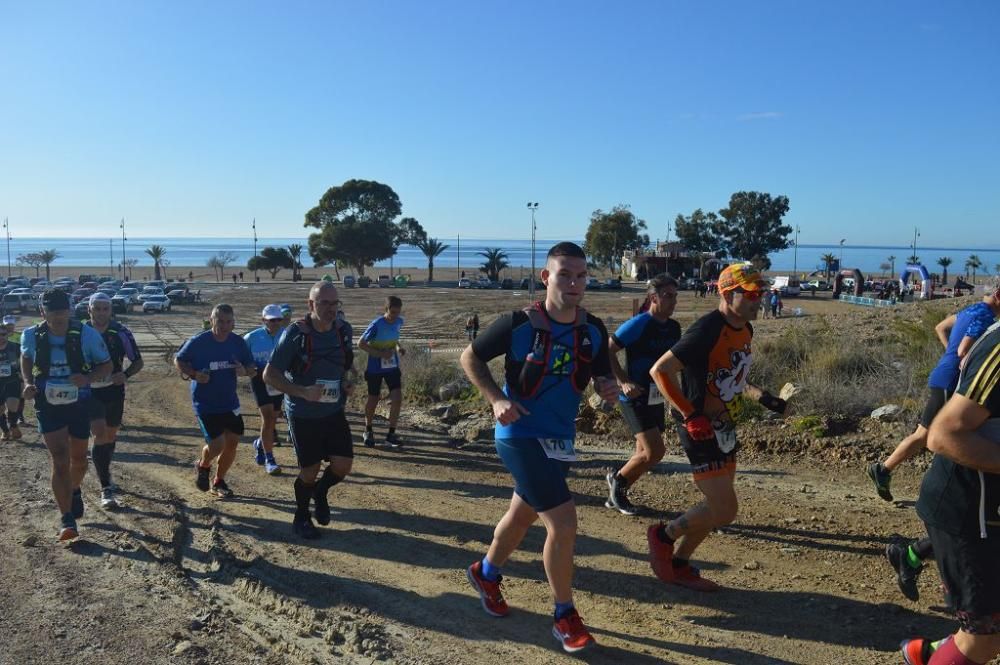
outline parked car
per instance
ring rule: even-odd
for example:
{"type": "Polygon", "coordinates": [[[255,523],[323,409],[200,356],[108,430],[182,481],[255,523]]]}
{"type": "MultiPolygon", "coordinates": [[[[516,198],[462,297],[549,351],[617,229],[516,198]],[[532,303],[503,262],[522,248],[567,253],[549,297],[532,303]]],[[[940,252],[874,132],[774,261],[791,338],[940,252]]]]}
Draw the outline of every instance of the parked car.
{"type": "Polygon", "coordinates": [[[343,286],[347,288],[354,288],[356,285],[356,280],[353,274],[348,274],[343,277],[343,286]]]}
{"type": "Polygon", "coordinates": [[[190,301],[190,292],[184,289],[173,289],[166,293],[167,298],[174,304],[182,304],[190,301]]]}
{"type": "Polygon", "coordinates": [[[111,298],[112,312],[115,313],[126,313],[131,312],[134,306],[134,301],[128,296],[116,295],[111,298]]]}
{"type": "Polygon", "coordinates": [[[506,290],[512,290],[514,287],[513,279],[509,278],[505,278],[501,281],[500,288],[506,290]]]}
{"type": "Polygon", "coordinates": [[[473,283],[473,288],[483,289],[487,289],[491,288],[491,282],[488,278],[484,276],[479,276],[474,284],[473,283]]]}
{"type": "Polygon", "coordinates": [[[604,282],[602,288],[606,290],[622,290],[621,280],[616,278],[607,278],[604,282]]]}
{"type": "MultiPolygon", "coordinates": [[[[528,290],[530,285],[530,278],[523,278],[520,282],[519,288],[523,290],[528,290]]],[[[536,280],[535,285],[535,290],[544,290],[544,284],[540,281],[536,280]]]]}
{"type": "Polygon", "coordinates": [[[122,288],[112,297],[119,297],[123,298],[127,300],[130,306],[135,304],[138,300],[138,290],[133,288],[122,288]]]}
{"type": "Polygon", "coordinates": [[[30,300],[21,295],[9,293],[2,297],[0,301],[0,306],[4,313],[31,311],[33,308],[30,300]]]}
{"type": "Polygon", "coordinates": [[[170,311],[171,307],[171,301],[166,295],[160,294],[150,294],[143,300],[142,311],[145,313],[157,311],[160,312],[170,311]]]}
{"type": "Polygon", "coordinates": [[[71,302],[75,304],[81,301],[90,297],[94,291],[88,288],[78,288],[71,293],[71,302]]]}
{"type": "Polygon", "coordinates": [[[831,286],[828,281],[823,280],[815,279],[807,283],[808,288],[815,291],[823,291],[830,290],[831,286]]]}
{"type": "Polygon", "coordinates": [[[600,290],[602,286],[600,281],[594,277],[588,277],[586,281],[585,288],[587,290],[600,290]]]}
{"type": "Polygon", "coordinates": [[[379,288],[389,288],[392,284],[391,278],[387,275],[378,275],[377,284],[379,288]]]}
{"type": "Polygon", "coordinates": [[[89,318],[89,300],[83,300],[76,304],[73,309],[73,316],[80,320],[84,320],[89,318]]]}
{"type": "Polygon", "coordinates": [[[464,277],[459,279],[458,284],[458,288],[463,289],[469,289],[473,286],[470,279],[464,277]]]}
{"type": "Polygon", "coordinates": [[[154,296],[165,296],[165,295],[162,289],[157,287],[145,287],[142,291],[138,296],[138,302],[144,303],[150,298],[154,296]]]}
{"type": "Polygon", "coordinates": [[[152,287],[159,288],[164,291],[166,287],[166,281],[162,280],[151,280],[146,282],[144,286],[147,287],[152,287]]]}

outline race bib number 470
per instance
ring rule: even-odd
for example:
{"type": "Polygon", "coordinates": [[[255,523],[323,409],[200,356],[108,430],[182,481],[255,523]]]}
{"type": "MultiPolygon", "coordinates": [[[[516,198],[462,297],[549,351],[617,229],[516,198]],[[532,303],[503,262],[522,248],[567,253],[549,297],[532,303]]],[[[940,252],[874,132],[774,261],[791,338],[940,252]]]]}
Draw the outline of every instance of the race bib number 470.
{"type": "Polygon", "coordinates": [[[557,460],[571,462],[576,460],[576,456],[573,439],[543,438],[538,439],[547,457],[557,460]]]}

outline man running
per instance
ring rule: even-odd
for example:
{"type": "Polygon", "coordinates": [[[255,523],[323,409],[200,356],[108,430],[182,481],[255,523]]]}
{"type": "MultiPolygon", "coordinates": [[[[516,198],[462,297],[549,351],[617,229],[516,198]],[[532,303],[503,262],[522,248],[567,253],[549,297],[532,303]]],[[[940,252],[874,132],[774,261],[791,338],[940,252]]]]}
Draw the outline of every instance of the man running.
{"type": "Polygon", "coordinates": [[[1000,577],[997,573],[997,563],[1000,559],[1000,324],[993,324],[969,351],[954,394],[943,406],[929,429],[926,446],[936,455],[922,482],[916,509],[930,536],[947,603],[959,620],[960,630],[933,648],[926,639],[904,640],[902,647],[906,662],[915,665],[981,665],[1000,655],[1000,577]]]}
{"type": "Polygon", "coordinates": [[[647,289],[651,306],[622,324],[611,336],[609,343],[611,368],[620,386],[619,405],[624,419],[636,440],[635,452],[624,466],[607,474],[609,496],[605,505],[627,515],[636,515],[639,511],[631,502],[627,494],[628,489],[663,458],[665,451],[663,433],[665,429],[664,398],[650,378],[649,372],[655,362],[679,340],[681,333],[680,325],[670,318],[676,305],[678,284],[672,276],[665,273],[651,279],[647,289]],[[626,352],[626,368],[622,368],[617,355],[623,348],[626,352]]]}
{"type": "MultiPolygon", "coordinates": [[[[1000,314],[1000,277],[994,277],[982,301],[969,306],[941,321],[935,328],[935,333],[945,350],[928,379],[929,396],[917,428],[899,444],[884,462],[875,462],[867,465],[867,473],[880,497],[887,501],[892,501],[891,486],[891,474],[899,465],[919,454],[926,448],[928,430],[934,418],[954,391],[958,381],[960,366],[975,342],[1000,314]]],[[[886,556],[897,573],[897,582],[903,594],[909,599],[915,601],[919,599],[918,578],[924,562],[933,558],[933,549],[930,538],[922,538],[907,545],[892,543],[886,547],[886,556]]]]}
{"type": "Polygon", "coordinates": [[[119,507],[111,477],[110,468],[116,445],[117,434],[122,422],[125,396],[125,383],[143,368],[143,360],[133,335],[127,327],[112,319],[112,306],[110,297],[99,292],[92,295],[89,300],[90,320],[86,323],[100,334],[111,356],[112,370],[108,378],[91,384],[92,391],[88,406],[90,425],[94,438],[94,444],[91,455],[102,490],[101,504],[103,508],[112,509],[119,507]],[[126,358],[129,362],[128,368],[123,365],[126,358]]]}
{"type": "Polygon", "coordinates": [[[690,561],[695,550],[712,530],[731,523],[736,517],[738,505],[734,484],[738,443],[729,405],[742,393],[774,412],[783,414],[787,405],[783,400],[747,382],[751,361],[752,322],[757,316],[768,287],[750,263],[729,265],[721,274],[718,281],[720,300],[717,308],[699,319],[687,329],[679,341],[655,363],[650,373],[660,390],[670,401],[676,411],[673,415],[680,423],[676,430],[691,465],[695,483],[706,498],[669,523],[649,526],[647,535],[653,572],[660,580],[702,591],[717,591],[721,586],[702,577],[690,561]],[[683,383],[678,385],[677,373],[683,373],[683,383]]]}
{"type": "MultiPolygon", "coordinates": [[[[26,424],[23,414],[25,400],[20,397],[16,414],[8,415],[7,421],[12,433],[12,438],[20,438],[20,430],[18,426],[21,424],[26,424]],[[15,427],[18,436],[13,436],[15,427]]],[[[20,348],[21,342],[21,333],[16,331],[16,326],[17,318],[12,315],[5,315],[2,320],[3,327],[8,333],[8,341],[20,348]]]]}
{"type": "Polygon", "coordinates": [[[18,411],[23,387],[21,378],[20,351],[20,345],[8,339],[10,334],[5,327],[0,327],[0,410],[0,429],[2,433],[0,440],[7,441],[20,439],[22,434],[18,426],[18,411]]]}
{"type": "Polygon", "coordinates": [[[43,323],[24,329],[22,336],[21,372],[25,385],[22,395],[26,400],[34,400],[39,429],[51,458],[52,465],[51,486],[61,517],[60,542],[78,537],[77,521],[85,512],[80,486],[87,470],[87,451],[90,434],[88,407],[91,383],[104,381],[112,370],[111,358],[100,334],[92,328],[70,320],[70,299],[64,291],[47,289],[42,296],[43,323]]]}
{"type": "Polygon", "coordinates": [[[196,487],[202,491],[212,490],[220,498],[230,497],[234,494],[225,481],[225,476],[234,461],[239,440],[245,431],[237,391],[237,376],[256,376],[256,368],[253,357],[243,338],[233,333],[235,318],[232,307],[227,304],[216,304],[210,315],[211,328],[189,339],[175,356],[175,365],[186,380],[191,380],[191,393],[194,410],[206,441],[196,466],[196,487]],[[212,462],[217,458],[218,464],[214,481],[209,485],[212,462]]]}
{"type": "Polygon", "coordinates": [[[296,511],[293,521],[293,531],[305,539],[314,539],[320,536],[310,517],[310,500],[314,503],[316,521],[323,526],[330,523],[329,489],[344,479],[351,470],[353,458],[353,441],[344,410],[346,399],[352,388],[353,370],[352,329],[348,323],[337,318],[340,302],[337,289],[331,282],[320,281],[310,289],[307,316],[289,327],[283,334],[264,371],[264,382],[284,393],[290,434],[300,469],[294,484],[296,511]],[[319,476],[324,460],[330,462],[319,476]]]}
{"type": "Polygon", "coordinates": [[[282,332],[283,315],[280,306],[271,303],[262,310],[262,326],[246,334],[244,338],[253,356],[258,372],[250,381],[261,418],[260,437],[254,441],[255,460],[258,466],[264,466],[267,474],[278,475],[282,468],[276,463],[273,452],[275,442],[277,415],[281,408],[283,393],[263,381],[262,373],[269,360],[282,332]]]}
{"type": "Polygon", "coordinates": [[[385,313],[370,323],[359,340],[359,348],[369,354],[365,377],[368,393],[368,397],[365,407],[365,430],[362,441],[366,447],[373,447],[375,443],[373,431],[373,419],[380,397],[381,386],[383,379],[389,391],[390,409],[388,431],[384,441],[393,448],[401,447],[402,442],[395,430],[400,412],[402,400],[400,357],[405,354],[405,350],[399,343],[400,331],[404,321],[401,316],[402,300],[395,296],[387,296],[385,303],[385,313]]]}
{"type": "Polygon", "coordinates": [[[499,317],[462,353],[461,364],[468,377],[490,403],[497,422],[495,434],[497,453],[515,480],[514,492],[508,510],[495,528],[494,537],[485,557],[467,568],[467,578],[479,595],[483,609],[492,616],[505,617],[509,610],[501,591],[501,570],[536,519],[541,518],[547,530],[542,562],[555,600],[553,633],[567,652],[577,652],[595,643],[575,608],[572,593],[573,557],[577,526],[576,508],[565,478],[574,458],[575,421],[582,393],[593,378],[594,389],[607,402],[613,404],[618,392],[609,367],[607,331],[601,321],[578,306],[586,292],[587,264],[583,250],[574,243],[562,242],[550,248],[541,277],[546,287],[545,301],[499,317]],[[505,355],[506,381],[501,391],[489,371],[488,361],[505,355]]]}

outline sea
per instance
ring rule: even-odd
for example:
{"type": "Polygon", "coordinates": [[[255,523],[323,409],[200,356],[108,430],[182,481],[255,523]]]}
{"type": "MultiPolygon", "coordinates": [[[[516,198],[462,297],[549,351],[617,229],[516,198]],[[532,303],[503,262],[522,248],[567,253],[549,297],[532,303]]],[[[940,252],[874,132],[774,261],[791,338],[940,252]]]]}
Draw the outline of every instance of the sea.
{"type": "MultiPolygon", "coordinates": [[[[237,256],[232,266],[244,266],[254,254],[253,238],[193,238],[159,237],[128,238],[123,244],[121,238],[12,238],[6,247],[0,236],[0,266],[8,254],[13,273],[28,274],[34,270],[17,264],[18,255],[52,249],[59,253],[54,265],[106,268],[116,273],[123,256],[139,260],[136,269],[153,266],[145,250],[154,244],[164,247],[168,265],[191,267],[205,265],[210,258],[220,252],[231,252],[237,256]]],[[[801,244],[797,249],[793,247],[771,254],[772,271],[808,273],[825,268],[820,258],[825,254],[833,254],[844,268],[856,268],[866,274],[885,274],[890,265],[898,274],[913,251],[910,246],[801,244]]],[[[476,271],[484,259],[478,254],[489,248],[502,248],[507,254],[509,264],[514,267],[531,266],[531,239],[469,238],[438,238],[449,247],[433,261],[436,268],[476,271]]],[[[994,274],[1000,272],[1000,248],[980,247],[922,247],[918,245],[916,254],[931,273],[940,273],[939,258],[950,257],[949,275],[963,274],[969,255],[977,255],[982,263],[976,274],[994,274]]],[[[427,266],[427,259],[416,247],[402,246],[391,260],[379,261],[375,268],[427,266]]],[[[308,247],[305,237],[260,237],[255,244],[258,250],[268,246],[286,247],[296,243],[308,247]]],[[[542,265],[549,247],[560,239],[535,239],[535,267],[542,265]]],[[[306,248],[304,264],[311,267],[306,248]]]]}

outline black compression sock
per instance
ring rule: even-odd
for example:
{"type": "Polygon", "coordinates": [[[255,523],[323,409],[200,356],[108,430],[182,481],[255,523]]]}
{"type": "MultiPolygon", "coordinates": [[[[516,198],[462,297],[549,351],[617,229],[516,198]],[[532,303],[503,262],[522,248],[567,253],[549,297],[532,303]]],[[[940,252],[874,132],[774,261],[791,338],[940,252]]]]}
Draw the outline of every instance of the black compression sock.
{"type": "Polygon", "coordinates": [[[113,449],[112,444],[95,444],[92,451],[92,457],[94,466],[100,483],[102,488],[107,488],[110,484],[110,466],[113,449]]]}
{"type": "Polygon", "coordinates": [[[331,466],[327,466],[323,474],[320,478],[316,485],[316,491],[326,492],[331,488],[343,480],[343,476],[340,476],[334,473],[331,466]]]}
{"type": "Polygon", "coordinates": [[[301,478],[296,478],[294,484],[294,488],[297,508],[295,517],[297,519],[309,517],[309,503],[311,499],[315,485],[306,485],[301,478]]]}
{"type": "Polygon", "coordinates": [[[665,525],[661,524],[656,531],[657,537],[661,540],[659,541],[669,544],[674,544],[674,539],[670,538],[667,533],[665,525]]]}
{"type": "Polygon", "coordinates": [[[390,436],[395,433],[395,427],[390,427],[389,426],[387,435],[391,435],[390,436]]]}
{"type": "Polygon", "coordinates": [[[916,556],[922,561],[926,561],[934,558],[934,554],[932,542],[930,538],[923,538],[910,544],[910,547],[916,556]]]}

